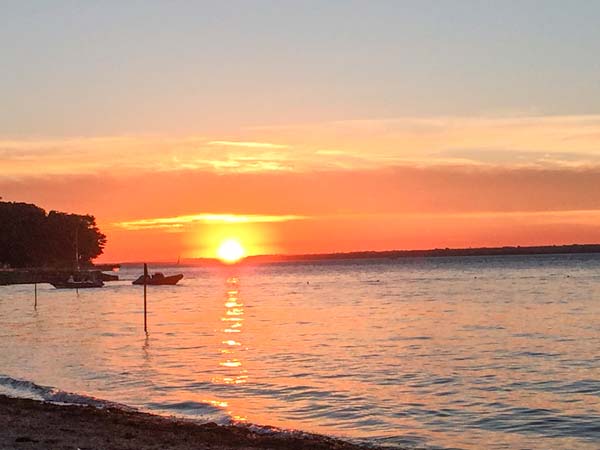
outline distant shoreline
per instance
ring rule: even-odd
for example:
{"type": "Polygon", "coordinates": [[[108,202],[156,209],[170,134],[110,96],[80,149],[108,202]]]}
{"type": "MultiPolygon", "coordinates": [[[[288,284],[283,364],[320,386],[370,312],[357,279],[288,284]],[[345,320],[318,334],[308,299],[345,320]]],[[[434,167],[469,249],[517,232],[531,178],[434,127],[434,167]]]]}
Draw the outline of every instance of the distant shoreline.
{"type": "Polygon", "coordinates": [[[369,251],[327,254],[287,255],[248,256],[243,262],[254,262],[266,260],[272,257],[276,261],[334,260],[343,259],[368,259],[385,258],[389,259],[404,258],[437,257],[491,256],[516,255],[572,254],[593,253],[600,253],[600,244],[575,244],[571,245],[551,246],[531,246],[523,247],[519,246],[470,248],[454,249],[447,248],[443,249],[413,250],[369,251]]]}
{"type": "MultiPolygon", "coordinates": [[[[284,255],[253,255],[247,257],[237,264],[248,265],[265,263],[344,260],[363,259],[390,259],[436,257],[498,256],[518,256],[564,254],[581,254],[600,253],[600,244],[571,244],[569,245],[522,246],[485,247],[471,248],[440,248],[424,250],[398,250],[376,251],[362,251],[331,253],[284,255]]],[[[218,260],[211,258],[184,258],[181,263],[191,265],[225,265],[218,260]]],[[[123,265],[138,265],[144,262],[131,261],[119,263],[123,265]]],[[[147,261],[152,264],[176,264],[168,261],[147,261]]]]}

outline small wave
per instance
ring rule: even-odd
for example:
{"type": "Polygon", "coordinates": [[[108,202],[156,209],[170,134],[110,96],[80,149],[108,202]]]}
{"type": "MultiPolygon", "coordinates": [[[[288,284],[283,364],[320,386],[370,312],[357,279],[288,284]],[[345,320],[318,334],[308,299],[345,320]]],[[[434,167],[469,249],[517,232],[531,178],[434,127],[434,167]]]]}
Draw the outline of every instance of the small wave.
{"type": "Polygon", "coordinates": [[[121,403],[101,399],[91,396],[63,391],[54,387],[39,385],[31,381],[14,378],[4,375],[0,375],[0,394],[15,398],[24,398],[57,404],[68,405],[90,406],[101,409],[108,408],[126,411],[142,411],[160,415],[171,416],[194,421],[199,423],[214,422],[221,425],[230,424],[232,420],[228,413],[210,401],[204,402],[187,401],[174,403],[162,403],[156,402],[146,403],[141,410],[121,403]]]}
{"type": "Polygon", "coordinates": [[[169,402],[153,402],[144,404],[144,410],[155,414],[172,417],[182,418],[186,420],[190,420],[197,423],[203,423],[212,422],[221,425],[229,425],[233,423],[233,420],[229,413],[218,404],[222,403],[218,401],[204,401],[200,402],[188,400],[187,401],[169,402]]]}
{"type": "Polygon", "coordinates": [[[92,406],[98,408],[116,408],[131,411],[136,409],[128,406],[114,402],[99,399],[95,397],[72,393],[60,390],[53,387],[39,385],[30,381],[10,377],[4,375],[0,375],[0,393],[10,397],[21,398],[26,398],[41,401],[61,404],[80,405],[92,406]]]}
{"type": "MultiPolygon", "coordinates": [[[[260,435],[269,435],[286,438],[298,439],[302,439],[306,440],[308,445],[316,443],[323,444],[329,444],[336,447],[339,439],[362,446],[364,448],[369,448],[373,447],[373,442],[360,439],[353,439],[346,437],[329,436],[320,434],[316,434],[295,429],[289,429],[266,425],[259,425],[245,422],[233,421],[232,424],[237,427],[245,429],[260,435]]],[[[390,449],[397,448],[393,443],[390,449]]]]}

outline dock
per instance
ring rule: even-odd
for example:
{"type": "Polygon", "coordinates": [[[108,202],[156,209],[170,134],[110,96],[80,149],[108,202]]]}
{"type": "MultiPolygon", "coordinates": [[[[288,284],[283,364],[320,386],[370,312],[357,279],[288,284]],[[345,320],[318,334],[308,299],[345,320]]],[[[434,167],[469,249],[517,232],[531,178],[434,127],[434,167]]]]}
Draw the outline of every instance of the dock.
{"type": "Polygon", "coordinates": [[[23,284],[34,284],[60,282],[66,280],[71,276],[76,279],[84,279],[97,280],[118,279],[116,275],[103,274],[102,270],[109,271],[119,267],[119,265],[101,265],[79,270],[73,269],[54,269],[40,268],[18,269],[0,269],[0,286],[23,284]]]}

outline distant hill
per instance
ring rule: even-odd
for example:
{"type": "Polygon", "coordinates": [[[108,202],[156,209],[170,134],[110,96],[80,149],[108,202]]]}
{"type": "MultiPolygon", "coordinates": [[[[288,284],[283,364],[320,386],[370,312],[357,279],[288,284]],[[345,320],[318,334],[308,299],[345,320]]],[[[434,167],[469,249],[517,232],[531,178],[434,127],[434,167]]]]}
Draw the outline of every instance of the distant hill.
{"type": "MultiPolygon", "coordinates": [[[[531,246],[516,246],[469,248],[455,249],[446,248],[442,249],[416,250],[365,251],[355,252],[317,254],[285,255],[259,255],[246,257],[240,264],[252,264],[282,262],[317,261],[364,259],[385,259],[431,257],[454,257],[477,256],[524,255],[565,254],[600,253],[600,244],[573,244],[571,245],[531,246]]],[[[208,258],[185,259],[185,263],[211,265],[222,264],[216,260],[208,258]]]]}

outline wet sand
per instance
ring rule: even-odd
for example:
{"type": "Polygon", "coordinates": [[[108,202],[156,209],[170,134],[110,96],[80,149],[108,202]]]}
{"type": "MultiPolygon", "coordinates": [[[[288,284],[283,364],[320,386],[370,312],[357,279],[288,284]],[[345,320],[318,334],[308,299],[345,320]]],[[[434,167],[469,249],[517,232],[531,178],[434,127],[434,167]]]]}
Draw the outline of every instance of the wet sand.
{"type": "Polygon", "coordinates": [[[13,449],[93,450],[106,449],[168,449],[183,450],[194,449],[231,450],[271,449],[360,450],[369,448],[318,435],[259,434],[242,427],[199,424],[138,412],[125,411],[118,409],[99,409],[88,406],[70,406],[49,404],[27,399],[16,399],[0,395],[0,450],[13,449]]]}

